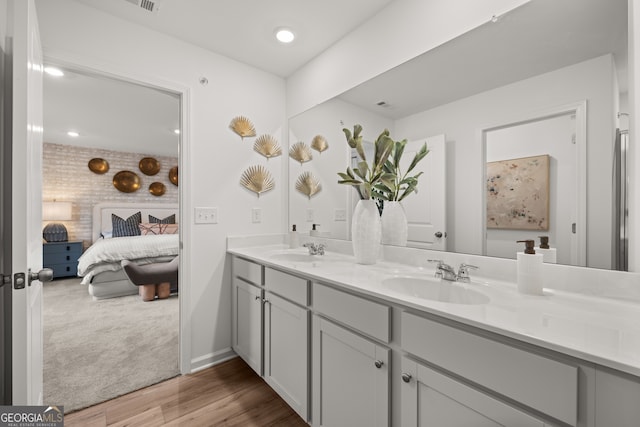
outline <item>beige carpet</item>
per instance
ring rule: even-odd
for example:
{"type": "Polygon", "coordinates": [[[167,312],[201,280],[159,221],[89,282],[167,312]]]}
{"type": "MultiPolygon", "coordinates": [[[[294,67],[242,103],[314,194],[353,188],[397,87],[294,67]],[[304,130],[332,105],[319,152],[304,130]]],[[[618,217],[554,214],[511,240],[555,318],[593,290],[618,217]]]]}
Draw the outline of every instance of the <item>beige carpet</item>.
{"type": "Polygon", "coordinates": [[[174,295],[168,299],[144,302],[136,295],[97,301],[93,301],[85,286],[80,284],[78,279],[57,280],[44,285],[44,403],[48,405],[63,405],[66,413],[110,399],[178,375],[179,336],[179,320],[178,297],[174,295]]]}

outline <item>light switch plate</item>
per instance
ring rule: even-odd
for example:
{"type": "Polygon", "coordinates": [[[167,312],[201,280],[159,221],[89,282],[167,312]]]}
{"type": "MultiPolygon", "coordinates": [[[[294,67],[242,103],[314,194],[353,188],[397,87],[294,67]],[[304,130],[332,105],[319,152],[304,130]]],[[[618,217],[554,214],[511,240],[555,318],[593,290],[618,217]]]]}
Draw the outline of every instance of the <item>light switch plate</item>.
{"type": "Polygon", "coordinates": [[[195,224],[218,224],[218,211],[217,207],[195,207],[195,224]]]}
{"type": "Polygon", "coordinates": [[[314,222],[314,209],[309,208],[306,212],[306,221],[309,222],[314,222]]]}
{"type": "Polygon", "coordinates": [[[254,223],[261,223],[262,219],[262,215],[261,208],[252,208],[251,215],[253,224],[254,223]]]}
{"type": "Polygon", "coordinates": [[[346,221],[346,209],[335,209],[334,214],[334,220],[337,221],[346,221]]]}

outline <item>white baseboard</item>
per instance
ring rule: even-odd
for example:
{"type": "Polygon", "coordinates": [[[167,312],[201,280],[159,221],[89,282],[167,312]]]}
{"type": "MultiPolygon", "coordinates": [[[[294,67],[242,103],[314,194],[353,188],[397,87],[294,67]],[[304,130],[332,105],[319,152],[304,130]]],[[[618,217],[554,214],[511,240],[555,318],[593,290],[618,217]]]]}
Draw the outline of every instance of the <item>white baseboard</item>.
{"type": "Polygon", "coordinates": [[[229,347],[222,350],[199,357],[191,360],[191,374],[196,372],[210,367],[231,359],[238,356],[233,350],[229,347]]]}

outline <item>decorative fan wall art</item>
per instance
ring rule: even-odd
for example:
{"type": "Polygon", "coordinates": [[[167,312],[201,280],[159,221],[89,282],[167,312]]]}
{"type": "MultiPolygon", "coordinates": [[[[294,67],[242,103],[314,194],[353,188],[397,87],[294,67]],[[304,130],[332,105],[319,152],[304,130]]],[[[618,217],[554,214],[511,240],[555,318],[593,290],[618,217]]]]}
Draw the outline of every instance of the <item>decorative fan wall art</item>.
{"type": "Polygon", "coordinates": [[[309,161],[313,158],[311,150],[304,142],[297,142],[290,148],[289,152],[289,156],[295,160],[296,160],[302,164],[309,161]]]}
{"type": "Polygon", "coordinates": [[[105,159],[99,158],[92,158],[88,163],[88,168],[93,172],[97,174],[104,174],[109,171],[109,163],[105,159]]]}
{"type": "Polygon", "coordinates": [[[328,142],[324,136],[320,135],[316,135],[313,139],[311,143],[311,148],[312,148],[320,153],[327,150],[329,146],[328,142]]]}
{"type": "Polygon", "coordinates": [[[321,191],[322,187],[318,179],[315,178],[311,172],[303,172],[298,178],[296,182],[296,189],[301,193],[306,195],[309,199],[313,196],[321,191]]]}
{"type": "Polygon", "coordinates": [[[262,155],[268,159],[272,157],[276,157],[281,155],[282,153],[281,147],[279,146],[278,142],[273,136],[269,135],[262,135],[256,139],[253,147],[255,151],[262,155]]]}
{"type": "Polygon", "coordinates": [[[242,141],[246,137],[252,137],[256,136],[255,128],[252,122],[247,118],[243,116],[238,116],[233,119],[230,123],[229,128],[241,137],[242,141]]]}
{"type": "Polygon", "coordinates": [[[252,166],[245,170],[241,177],[240,182],[244,187],[260,196],[263,193],[273,189],[275,185],[274,181],[269,171],[261,165],[255,165],[257,166],[252,166]]]}

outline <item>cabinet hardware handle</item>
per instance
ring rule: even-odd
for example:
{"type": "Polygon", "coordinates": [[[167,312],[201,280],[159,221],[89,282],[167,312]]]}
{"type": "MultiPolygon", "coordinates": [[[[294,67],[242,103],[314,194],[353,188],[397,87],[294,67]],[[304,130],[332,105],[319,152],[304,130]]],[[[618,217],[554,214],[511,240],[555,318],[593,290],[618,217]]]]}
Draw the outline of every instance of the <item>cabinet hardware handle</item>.
{"type": "Polygon", "coordinates": [[[263,302],[265,303],[269,303],[271,302],[267,299],[264,299],[263,302]]]}
{"type": "Polygon", "coordinates": [[[402,379],[405,383],[409,383],[410,382],[412,378],[411,374],[406,373],[402,373],[401,377],[402,379]]]}
{"type": "Polygon", "coordinates": [[[261,299],[260,296],[255,296],[255,300],[260,300],[261,299]]]}
{"type": "Polygon", "coordinates": [[[384,364],[384,362],[380,360],[376,360],[374,363],[376,368],[380,369],[384,364]]]}

